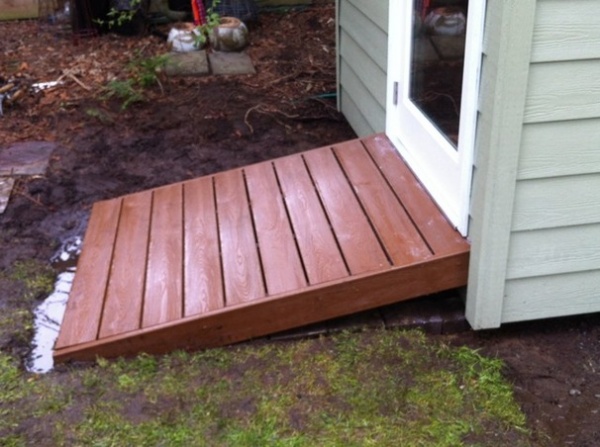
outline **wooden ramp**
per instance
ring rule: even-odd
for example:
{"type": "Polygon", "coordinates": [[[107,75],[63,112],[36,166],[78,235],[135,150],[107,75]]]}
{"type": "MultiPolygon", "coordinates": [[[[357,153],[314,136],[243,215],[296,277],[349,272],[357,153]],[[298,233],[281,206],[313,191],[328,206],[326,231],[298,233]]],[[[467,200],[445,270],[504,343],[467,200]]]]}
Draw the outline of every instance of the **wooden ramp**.
{"type": "Polygon", "coordinates": [[[176,349],[203,348],[229,344],[467,284],[469,244],[451,227],[384,135],[360,139],[94,204],[74,284],[54,353],[56,361],[81,360],[134,354],[139,352],[162,353],[176,349]]]}

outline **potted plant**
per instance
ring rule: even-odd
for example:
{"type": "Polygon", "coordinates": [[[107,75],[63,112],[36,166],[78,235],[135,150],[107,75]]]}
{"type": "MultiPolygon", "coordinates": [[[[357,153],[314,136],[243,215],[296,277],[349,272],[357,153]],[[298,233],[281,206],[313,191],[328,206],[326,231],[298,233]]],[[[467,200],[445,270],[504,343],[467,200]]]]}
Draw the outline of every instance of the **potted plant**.
{"type": "Polygon", "coordinates": [[[197,35],[196,39],[198,46],[203,46],[208,42],[214,51],[222,51],[229,52],[243,50],[248,44],[248,31],[246,26],[239,18],[226,16],[221,16],[218,11],[220,0],[214,0],[211,4],[207,11],[205,23],[196,27],[197,35]]]}

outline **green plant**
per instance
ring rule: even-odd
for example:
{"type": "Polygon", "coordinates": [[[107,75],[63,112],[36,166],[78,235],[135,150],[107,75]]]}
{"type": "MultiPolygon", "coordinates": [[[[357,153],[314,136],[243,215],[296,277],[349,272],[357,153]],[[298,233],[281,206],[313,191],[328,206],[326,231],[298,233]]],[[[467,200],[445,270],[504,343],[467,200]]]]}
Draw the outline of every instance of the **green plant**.
{"type": "Polygon", "coordinates": [[[122,101],[121,108],[124,110],[134,103],[144,101],[145,97],[143,90],[153,85],[157,84],[163,90],[160,79],[161,69],[165,64],[167,59],[167,55],[161,55],[148,58],[135,57],[127,66],[129,77],[125,80],[114,80],[109,82],[104,89],[103,99],[117,98],[122,101]]]}
{"type": "Polygon", "coordinates": [[[221,0],[213,0],[210,7],[207,10],[206,19],[206,23],[203,24],[196,27],[195,39],[195,46],[200,47],[204,45],[207,41],[211,32],[214,28],[220,24],[221,18],[220,14],[216,10],[221,0]]]}
{"type": "Polygon", "coordinates": [[[95,19],[94,22],[101,26],[107,26],[110,30],[114,27],[120,27],[127,23],[131,22],[139,9],[141,5],[141,0],[129,0],[128,9],[118,9],[113,6],[109,11],[106,16],[106,20],[102,19],[95,19]]]}
{"type": "Polygon", "coordinates": [[[141,87],[146,88],[158,83],[162,90],[162,85],[160,80],[160,76],[162,69],[165,65],[168,57],[167,55],[161,55],[147,58],[143,58],[138,55],[127,65],[128,70],[135,83],[141,87]]]}
{"type": "Polygon", "coordinates": [[[131,78],[123,81],[117,80],[110,81],[105,88],[105,92],[104,99],[107,99],[115,97],[123,101],[121,108],[125,109],[134,103],[143,101],[144,97],[140,91],[135,88],[134,82],[131,78]]]}

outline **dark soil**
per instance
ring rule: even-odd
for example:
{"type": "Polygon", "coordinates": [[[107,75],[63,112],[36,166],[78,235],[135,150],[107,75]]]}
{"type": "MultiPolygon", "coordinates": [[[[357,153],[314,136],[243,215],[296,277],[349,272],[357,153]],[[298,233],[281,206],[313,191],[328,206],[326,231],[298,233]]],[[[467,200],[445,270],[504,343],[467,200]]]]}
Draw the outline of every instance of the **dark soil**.
{"type": "MultiPolygon", "coordinates": [[[[107,82],[115,78],[123,80],[133,75],[125,67],[134,58],[146,58],[167,52],[164,40],[157,36],[129,37],[110,35],[76,40],[60,26],[28,22],[0,22],[0,86],[11,79],[23,85],[63,77],[64,85],[42,93],[27,95],[5,110],[5,116],[0,118],[0,140],[4,146],[18,141],[41,140],[58,142],[46,176],[19,179],[6,212],[0,216],[0,272],[9,269],[17,261],[34,259],[46,264],[63,239],[83,234],[91,205],[96,201],[350,139],[355,135],[327,94],[335,92],[335,26],[333,2],[316,0],[310,9],[285,13],[262,13],[259,22],[252,28],[250,53],[258,74],[249,76],[161,79],[161,85],[142,90],[143,100],[122,110],[119,99],[102,100],[107,82]]],[[[480,346],[483,352],[506,360],[507,375],[514,384],[516,395],[529,419],[537,445],[600,446],[600,317],[590,316],[507,326],[501,330],[476,333],[470,332],[450,337],[452,343],[480,346]]],[[[0,308],[18,305],[19,287],[7,287],[0,291],[0,308]]],[[[1,349],[24,353],[28,347],[10,338],[1,340],[1,349]]]]}

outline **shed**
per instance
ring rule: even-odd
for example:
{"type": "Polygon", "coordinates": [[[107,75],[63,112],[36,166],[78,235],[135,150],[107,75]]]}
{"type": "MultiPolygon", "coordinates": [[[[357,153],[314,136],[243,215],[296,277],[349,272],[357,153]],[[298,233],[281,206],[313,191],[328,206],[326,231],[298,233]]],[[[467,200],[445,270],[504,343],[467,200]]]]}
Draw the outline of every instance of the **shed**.
{"type": "Polygon", "coordinates": [[[433,126],[422,125],[424,131],[414,130],[422,119],[402,110],[404,102],[411,102],[408,65],[415,64],[414,54],[428,55],[415,40],[409,43],[426,13],[436,6],[454,7],[450,1],[389,0],[337,0],[339,106],[359,136],[385,131],[440,206],[472,244],[466,302],[467,319],[475,329],[495,328],[505,323],[596,312],[600,311],[600,75],[600,3],[594,0],[494,0],[469,2],[468,7],[460,132],[456,152],[467,151],[463,167],[458,170],[459,183],[443,179],[448,161],[440,172],[421,164],[435,164],[442,155],[425,156],[424,163],[413,152],[426,152],[439,139],[433,126]],[[458,209],[444,194],[458,195],[458,209]]]}

